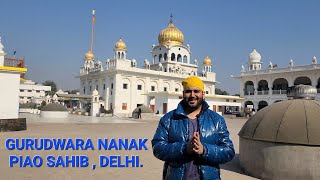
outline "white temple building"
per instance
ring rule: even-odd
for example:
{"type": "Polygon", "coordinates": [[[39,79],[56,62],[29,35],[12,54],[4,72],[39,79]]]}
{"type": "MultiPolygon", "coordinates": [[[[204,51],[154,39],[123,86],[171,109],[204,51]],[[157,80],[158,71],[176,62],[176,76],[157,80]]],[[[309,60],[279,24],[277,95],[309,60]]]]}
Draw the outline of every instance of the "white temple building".
{"type": "MultiPolygon", "coordinates": [[[[185,78],[192,75],[199,76],[205,84],[205,98],[212,110],[223,113],[227,110],[239,111],[243,100],[244,99],[237,96],[215,95],[216,79],[216,73],[212,71],[212,61],[208,56],[200,63],[195,59],[191,61],[191,48],[189,44],[184,45],[184,34],[172,23],[172,16],[168,26],[159,33],[157,45],[153,45],[151,50],[152,54],[151,60],[145,59],[142,67],[138,65],[138,61],[134,59],[129,59],[127,45],[121,37],[116,43],[113,52],[113,57],[103,62],[95,60],[91,43],[91,49],[85,54],[84,65],[80,70],[80,94],[94,96],[93,100],[96,104],[104,106],[106,110],[112,110],[118,116],[130,117],[132,112],[137,106],[144,105],[151,108],[154,112],[159,111],[160,114],[164,114],[176,108],[182,97],[183,88],[180,82],[185,78]]],[[[90,112],[94,115],[98,112],[90,112]]]]}
{"type": "Polygon", "coordinates": [[[20,88],[19,99],[19,103],[21,104],[29,102],[32,102],[37,104],[40,105],[42,101],[46,101],[46,93],[50,91],[51,91],[51,86],[45,86],[41,84],[37,84],[34,82],[30,80],[21,80],[19,90],[20,88]]]}
{"type": "MultiPolygon", "coordinates": [[[[18,119],[19,105],[19,91],[20,79],[20,75],[26,72],[28,70],[25,68],[20,67],[6,66],[5,63],[5,58],[4,58],[6,54],[4,51],[4,47],[1,41],[1,36],[0,39],[0,80],[1,84],[0,93],[0,123],[2,119],[12,120],[12,122],[17,122],[13,120],[18,119]]],[[[2,128],[1,125],[0,128],[2,128]]]]}
{"type": "Polygon", "coordinates": [[[295,65],[293,60],[291,58],[288,62],[288,66],[284,67],[279,67],[275,64],[270,61],[266,68],[262,68],[261,56],[255,49],[249,54],[248,65],[246,69],[242,64],[242,69],[240,75],[233,77],[240,80],[240,96],[245,98],[243,106],[246,107],[249,105],[254,107],[252,108],[259,110],[264,107],[273,103],[287,99],[286,93],[288,88],[292,86],[302,84],[306,85],[310,85],[318,89],[318,93],[315,99],[320,99],[320,64],[317,63],[317,59],[318,58],[314,57],[310,60],[310,64],[304,65],[295,65]]]}

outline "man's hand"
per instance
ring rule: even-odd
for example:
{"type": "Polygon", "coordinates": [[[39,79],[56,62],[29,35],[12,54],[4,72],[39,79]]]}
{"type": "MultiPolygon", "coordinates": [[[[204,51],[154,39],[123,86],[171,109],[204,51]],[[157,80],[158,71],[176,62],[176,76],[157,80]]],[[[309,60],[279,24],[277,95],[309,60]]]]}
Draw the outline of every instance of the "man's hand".
{"type": "Polygon", "coordinates": [[[202,155],[203,153],[203,146],[200,140],[200,137],[199,132],[194,132],[193,139],[192,137],[193,143],[193,152],[197,154],[198,155],[202,155]]]}
{"type": "Polygon", "coordinates": [[[193,152],[194,144],[193,146],[194,142],[193,138],[192,138],[188,141],[187,146],[187,153],[191,155],[192,153],[193,155],[193,152]]]}

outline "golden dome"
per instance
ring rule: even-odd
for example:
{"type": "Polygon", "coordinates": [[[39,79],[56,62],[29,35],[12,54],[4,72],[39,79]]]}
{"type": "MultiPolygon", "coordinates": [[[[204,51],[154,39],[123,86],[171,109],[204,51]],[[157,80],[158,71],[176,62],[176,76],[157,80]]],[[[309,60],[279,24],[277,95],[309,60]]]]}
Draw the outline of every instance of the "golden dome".
{"type": "Polygon", "coordinates": [[[163,29],[160,33],[158,37],[158,40],[159,44],[164,45],[182,45],[184,41],[184,36],[182,32],[177,28],[176,28],[172,22],[172,20],[170,20],[170,22],[167,28],[163,29]]]}
{"type": "Polygon", "coordinates": [[[85,59],[88,60],[94,60],[94,55],[91,51],[90,49],[85,55],[85,59]]]}
{"type": "Polygon", "coordinates": [[[207,55],[203,62],[203,65],[207,65],[210,66],[211,64],[211,60],[207,55]]]}
{"type": "Polygon", "coordinates": [[[121,37],[117,43],[116,42],[115,49],[118,50],[126,50],[126,45],[123,41],[121,37]]]}

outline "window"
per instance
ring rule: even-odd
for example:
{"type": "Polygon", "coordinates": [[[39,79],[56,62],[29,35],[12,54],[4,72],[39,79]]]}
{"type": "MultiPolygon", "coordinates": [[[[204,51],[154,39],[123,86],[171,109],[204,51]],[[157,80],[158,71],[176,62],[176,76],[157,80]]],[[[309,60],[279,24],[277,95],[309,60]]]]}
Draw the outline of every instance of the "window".
{"type": "Polygon", "coordinates": [[[110,92],[110,95],[112,95],[112,89],[110,92]]]}
{"type": "Polygon", "coordinates": [[[151,91],[155,91],[155,86],[151,86],[151,91]]]}
{"type": "Polygon", "coordinates": [[[27,99],[31,99],[31,97],[27,97],[27,99]]]}
{"type": "Polygon", "coordinates": [[[36,93],[40,93],[40,90],[36,90],[36,93]]]}
{"type": "Polygon", "coordinates": [[[167,91],[167,87],[164,87],[164,91],[167,91]]]}
{"type": "Polygon", "coordinates": [[[226,102],[229,102],[229,99],[226,99],[226,102]]]}
{"type": "Polygon", "coordinates": [[[20,90],[20,92],[24,92],[24,90],[20,90]]]}
{"type": "Polygon", "coordinates": [[[32,92],[32,90],[28,90],[28,92],[32,92]]]}
{"type": "Polygon", "coordinates": [[[98,85],[96,85],[96,90],[98,90],[98,85]]]}
{"type": "Polygon", "coordinates": [[[128,84],[123,84],[123,89],[128,89],[128,84]]]}
{"type": "Polygon", "coordinates": [[[107,89],[106,88],[105,83],[103,86],[103,90],[107,89]]]}
{"type": "Polygon", "coordinates": [[[180,96],[179,95],[179,99],[182,99],[184,97],[180,96]]]}
{"type": "Polygon", "coordinates": [[[236,100],[233,100],[233,102],[236,102],[236,100]]]}
{"type": "Polygon", "coordinates": [[[206,90],[206,94],[209,94],[208,90],[207,92],[206,90]]]}
{"type": "Polygon", "coordinates": [[[178,92],[180,90],[177,88],[175,88],[175,92],[178,92]]]}
{"type": "Polygon", "coordinates": [[[91,92],[92,88],[91,85],[89,89],[91,92]]]}
{"type": "Polygon", "coordinates": [[[85,88],[84,86],[83,93],[85,94],[86,91],[85,88]]]}
{"type": "Polygon", "coordinates": [[[111,89],[113,89],[113,82],[111,85],[111,89]]]}
{"type": "Polygon", "coordinates": [[[140,90],[142,90],[142,85],[137,85],[137,89],[140,90]]]}
{"type": "Polygon", "coordinates": [[[127,110],[127,103],[122,103],[122,110],[127,110]]]}

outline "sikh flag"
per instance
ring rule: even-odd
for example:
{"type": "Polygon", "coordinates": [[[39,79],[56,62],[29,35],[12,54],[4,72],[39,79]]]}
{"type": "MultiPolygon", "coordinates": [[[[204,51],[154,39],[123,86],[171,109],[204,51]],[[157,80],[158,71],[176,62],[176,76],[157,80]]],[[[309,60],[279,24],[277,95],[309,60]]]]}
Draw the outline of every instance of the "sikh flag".
{"type": "Polygon", "coordinates": [[[95,15],[94,17],[95,13],[95,10],[92,10],[92,22],[95,22],[96,20],[95,15]]]}

